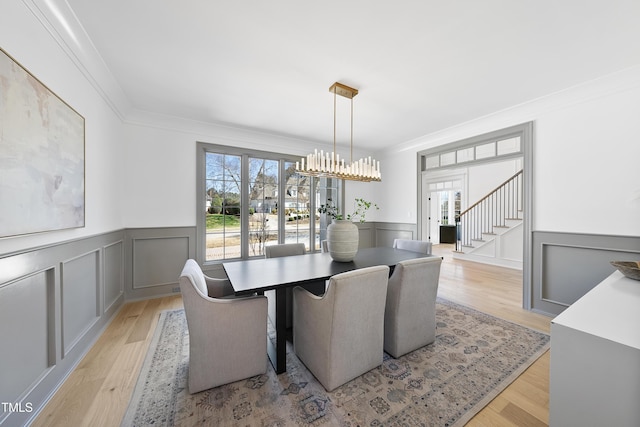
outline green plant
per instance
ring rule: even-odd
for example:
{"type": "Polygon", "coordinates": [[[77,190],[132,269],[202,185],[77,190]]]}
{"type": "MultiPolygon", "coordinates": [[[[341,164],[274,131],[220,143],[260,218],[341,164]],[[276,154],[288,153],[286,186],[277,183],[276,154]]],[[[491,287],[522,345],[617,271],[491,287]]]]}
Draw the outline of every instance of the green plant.
{"type": "Polygon", "coordinates": [[[217,214],[221,213],[222,209],[223,200],[222,199],[219,195],[215,194],[212,196],[211,207],[211,212],[209,212],[213,214],[217,214]]]}
{"type": "Polygon", "coordinates": [[[347,215],[347,219],[354,221],[357,219],[362,223],[365,222],[365,216],[367,211],[372,208],[379,210],[378,204],[371,202],[367,201],[361,198],[356,198],[355,200],[356,204],[356,208],[352,214],[347,215]]]}
{"type": "MultiPolygon", "coordinates": [[[[365,216],[367,211],[372,208],[379,209],[378,205],[376,203],[370,202],[362,198],[355,198],[355,209],[353,213],[346,215],[346,220],[355,221],[357,220],[362,223],[365,222],[365,216]]],[[[326,204],[321,205],[317,212],[328,215],[335,220],[339,220],[343,219],[343,215],[339,211],[337,207],[333,202],[333,200],[329,198],[326,204]]]]}
{"type": "Polygon", "coordinates": [[[318,208],[318,212],[322,214],[325,214],[336,220],[341,220],[342,216],[339,212],[337,206],[332,202],[334,201],[330,198],[327,199],[327,204],[323,204],[318,208]]]}

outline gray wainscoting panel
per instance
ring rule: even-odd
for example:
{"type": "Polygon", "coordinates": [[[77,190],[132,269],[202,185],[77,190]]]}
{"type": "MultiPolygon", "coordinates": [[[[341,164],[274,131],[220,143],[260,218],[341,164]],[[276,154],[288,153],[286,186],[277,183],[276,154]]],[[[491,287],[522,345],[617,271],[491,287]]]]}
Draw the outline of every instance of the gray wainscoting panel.
{"type": "Polygon", "coordinates": [[[392,247],[394,239],[398,238],[407,239],[416,239],[417,232],[417,228],[416,224],[377,222],[367,222],[363,223],[356,223],[359,230],[359,248],[378,247],[384,247],[382,246],[392,247]]]}
{"type": "Polygon", "coordinates": [[[126,299],[135,299],[162,296],[170,293],[179,292],[178,285],[178,277],[187,259],[195,257],[195,227],[168,228],[128,229],[127,233],[125,253],[126,260],[125,295],[126,299]]]}
{"type": "Polygon", "coordinates": [[[103,249],[104,283],[104,303],[105,311],[110,311],[124,294],[124,241],[120,240],[104,247],[103,249]]]}
{"type": "Polygon", "coordinates": [[[398,238],[401,239],[411,239],[409,240],[417,239],[417,228],[416,224],[392,223],[376,223],[375,236],[376,246],[381,247],[392,247],[394,239],[398,238]]]}
{"type": "Polygon", "coordinates": [[[116,289],[122,289],[123,257],[115,254],[122,251],[122,244],[125,234],[124,229],[103,234],[0,255],[0,372],[0,401],[24,407],[29,403],[33,410],[21,412],[0,411],[0,426],[28,425],[99,336],[111,318],[124,303],[123,295],[105,291],[102,277],[109,277],[110,285],[116,289]],[[110,295],[111,308],[107,311],[102,309],[104,295],[110,295]],[[109,258],[109,267],[103,265],[104,258],[109,258]]]}
{"type": "Polygon", "coordinates": [[[553,315],[559,314],[608,276],[615,270],[609,261],[620,260],[640,260],[640,237],[548,232],[533,232],[532,305],[533,310],[553,315]]]}
{"type": "Polygon", "coordinates": [[[2,369],[2,378],[0,382],[0,402],[16,402],[23,391],[28,389],[45,375],[50,366],[55,362],[55,358],[51,358],[54,342],[51,333],[51,323],[55,321],[49,308],[54,294],[53,289],[52,275],[45,271],[40,271],[7,284],[0,287],[0,336],[2,340],[0,347],[0,367],[13,367],[9,369],[2,369]]]}
{"type": "Polygon", "coordinates": [[[99,298],[100,276],[100,254],[99,250],[93,251],[65,261],[61,262],[61,302],[62,324],[62,356],[65,357],[73,347],[83,336],[87,330],[93,326],[100,316],[100,302],[99,298]]]}
{"type": "Polygon", "coordinates": [[[376,246],[375,241],[375,223],[364,223],[356,223],[358,228],[359,236],[358,248],[367,248],[376,246]]]}
{"type": "Polygon", "coordinates": [[[629,253],[605,248],[587,248],[576,246],[568,246],[545,244],[542,249],[543,263],[546,268],[542,272],[542,283],[540,297],[545,301],[562,305],[568,307],[583,295],[611,274],[614,269],[608,261],[615,260],[625,260],[629,258],[629,253]],[[582,264],[590,268],[566,268],[566,266],[581,266],[582,264]]]}
{"type": "Polygon", "coordinates": [[[140,238],[133,240],[133,288],[136,289],[161,285],[176,283],[178,275],[176,271],[179,273],[184,265],[185,261],[189,254],[189,237],[182,236],[178,237],[140,238]]]}

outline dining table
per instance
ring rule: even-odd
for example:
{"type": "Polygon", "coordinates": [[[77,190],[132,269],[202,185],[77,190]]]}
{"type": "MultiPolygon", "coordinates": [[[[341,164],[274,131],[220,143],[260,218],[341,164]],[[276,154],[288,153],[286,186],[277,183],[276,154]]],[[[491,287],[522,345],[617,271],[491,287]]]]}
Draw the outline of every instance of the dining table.
{"type": "Polygon", "coordinates": [[[387,247],[360,248],[352,262],[335,262],[327,252],[316,252],[300,255],[272,258],[256,258],[245,260],[223,262],[223,267],[237,297],[256,294],[262,294],[266,291],[275,290],[275,343],[267,338],[267,350],[268,356],[277,374],[286,372],[286,342],[287,338],[286,317],[286,288],[314,283],[328,279],[333,275],[357,269],[380,265],[386,265],[390,267],[390,274],[398,262],[413,259],[434,256],[432,255],[387,247]]]}

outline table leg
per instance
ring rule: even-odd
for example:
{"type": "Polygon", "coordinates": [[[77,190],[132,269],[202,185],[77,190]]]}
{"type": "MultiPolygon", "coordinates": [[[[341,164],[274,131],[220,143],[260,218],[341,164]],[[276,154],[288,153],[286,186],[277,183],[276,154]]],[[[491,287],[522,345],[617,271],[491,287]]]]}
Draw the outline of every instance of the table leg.
{"type": "Polygon", "coordinates": [[[267,350],[269,358],[275,370],[276,374],[286,372],[286,294],[286,288],[282,287],[275,290],[275,307],[276,314],[275,325],[276,335],[275,344],[269,339],[267,339],[267,350]]]}

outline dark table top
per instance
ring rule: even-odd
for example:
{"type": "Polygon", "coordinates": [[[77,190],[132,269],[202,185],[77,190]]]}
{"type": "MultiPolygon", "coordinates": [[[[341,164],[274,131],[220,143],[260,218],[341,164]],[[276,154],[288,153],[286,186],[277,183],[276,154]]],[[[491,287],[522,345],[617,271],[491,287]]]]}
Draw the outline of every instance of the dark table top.
{"type": "Polygon", "coordinates": [[[250,294],[255,292],[273,289],[280,287],[293,286],[327,279],[336,274],[361,268],[379,265],[395,266],[399,262],[405,260],[431,256],[410,251],[396,249],[388,247],[361,248],[352,262],[335,262],[328,253],[313,253],[302,255],[273,258],[268,259],[260,258],[248,260],[227,262],[223,263],[223,267],[237,295],[250,294]]]}

